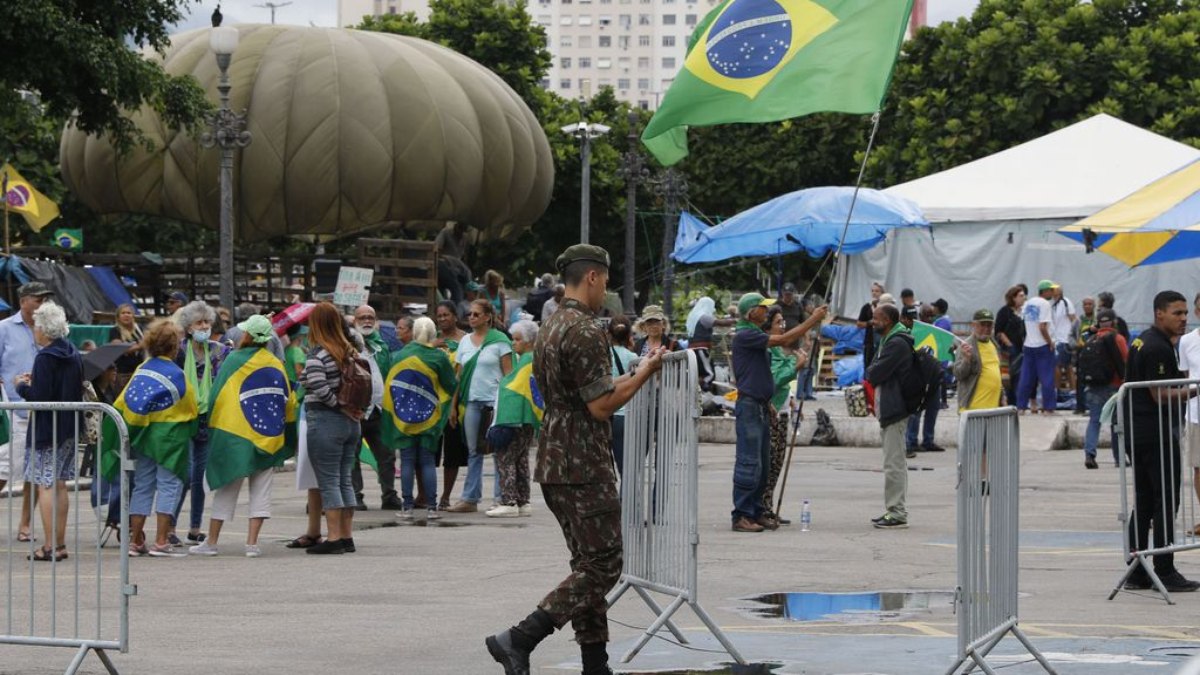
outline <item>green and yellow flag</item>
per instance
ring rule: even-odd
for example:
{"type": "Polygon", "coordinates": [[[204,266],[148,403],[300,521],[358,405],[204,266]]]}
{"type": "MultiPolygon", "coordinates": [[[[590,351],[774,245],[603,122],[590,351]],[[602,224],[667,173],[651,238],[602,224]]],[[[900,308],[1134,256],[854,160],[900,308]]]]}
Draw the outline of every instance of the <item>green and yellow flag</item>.
{"type": "Polygon", "coordinates": [[[511,372],[500,381],[495,411],[494,424],[500,426],[532,425],[536,429],[540,428],[544,412],[544,402],[533,374],[533,355],[530,351],[518,359],[511,372]]]}
{"type": "Polygon", "coordinates": [[[396,354],[393,364],[384,379],[383,416],[382,434],[385,443],[392,447],[410,446],[414,439],[426,449],[436,449],[449,415],[449,404],[457,383],[454,371],[443,350],[411,342],[396,354]]]}
{"type": "Polygon", "coordinates": [[[21,214],[34,231],[39,231],[50,222],[59,216],[59,209],[57,204],[36,189],[9,164],[4,164],[0,169],[0,192],[4,197],[4,210],[21,214]]]}
{"type": "Polygon", "coordinates": [[[735,122],[771,122],[820,112],[873,113],[880,109],[907,26],[913,0],[726,0],[706,16],[692,36],[684,63],[641,138],[649,151],[664,165],[674,164],[687,155],[686,127],[735,122]]]}
{"type": "MultiPolygon", "coordinates": [[[[121,413],[129,432],[130,449],[150,458],[182,479],[187,478],[189,461],[188,450],[190,441],[197,431],[198,407],[194,390],[188,387],[185,374],[173,361],[157,356],[139,366],[113,405],[121,413]]],[[[115,479],[119,473],[118,436],[115,423],[106,416],[102,425],[101,471],[104,478],[115,479]]]]}
{"type": "Polygon", "coordinates": [[[233,481],[265,469],[281,465],[295,451],[296,415],[296,400],[281,362],[264,348],[247,347],[237,349],[226,356],[212,388],[209,424],[209,444],[206,480],[210,489],[216,490],[233,481]]]}
{"type": "Polygon", "coordinates": [[[954,354],[951,350],[957,339],[954,334],[931,324],[918,321],[914,321],[911,331],[914,342],[914,349],[920,349],[928,346],[937,360],[943,362],[954,361],[954,354]]]}

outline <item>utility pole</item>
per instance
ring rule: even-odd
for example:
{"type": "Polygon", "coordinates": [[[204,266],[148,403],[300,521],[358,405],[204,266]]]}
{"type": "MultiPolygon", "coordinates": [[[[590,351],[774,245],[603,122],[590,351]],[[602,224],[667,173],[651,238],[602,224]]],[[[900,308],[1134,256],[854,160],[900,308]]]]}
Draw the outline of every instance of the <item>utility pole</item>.
{"type": "Polygon", "coordinates": [[[623,154],[618,174],[625,180],[627,195],[622,299],[625,315],[636,316],[635,298],[634,293],[635,289],[636,211],[636,201],[638,185],[649,180],[649,173],[645,166],[644,158],[637,150],[638,137],[637,124],[639,117],[636,111],[630,111],[629,118],[628,150],[623,154]]]}
{"type": "Polygon", "coordinates": [[[656,193],[663,197],[665,210],[664,219],[664,231],[662,249],[663,281],[663,310],[669,320],[672,316],[674,276],[673,261],[671,257],[675,241],[681,203],[686,201],[688,189],[686,179],[680,171],[670,167],[656,183],[656,193]]]}
{"type": "Polygon", "coordinates": [[[276,9],[284,7],[293,4],[292,0],[287,2],[278,3],[272,2],[268,2],[261,4],[253,5],[256,7],[265,8],[269,8],[271,13],[271,23],[273,26],[276,22],[276,9]]]}

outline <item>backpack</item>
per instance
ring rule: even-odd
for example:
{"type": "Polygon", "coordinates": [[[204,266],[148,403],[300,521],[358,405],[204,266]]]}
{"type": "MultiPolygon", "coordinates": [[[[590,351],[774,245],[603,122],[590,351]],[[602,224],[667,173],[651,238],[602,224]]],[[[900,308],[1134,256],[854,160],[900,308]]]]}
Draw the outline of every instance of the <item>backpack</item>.
{"type": "Polygon", "coordinates": [[[840,445],[836,430],[833,425],[830,417],[824,409],[818,409],[816,413],[816,427],[810,445],[815,446],[819,446],[834,447],[840,445]]]}
{"type": "Polygon", "coordinates": [[[1083,384],[1093,386],[1107,385],[1117,373],[1110,345],[1110,334],[1095,335],[1088,339],[1078,354],[1077,373],[1083,384]]]}
{"type": "Polygon", "coordinates": [[[340,380],[340,386],[337,393],[337,400],[339,408],[348,414],[358,414],[370,407],[372,398],[372,382],[370,366],[366,360],[357,354],[352,354],[339,366],[340,380]]]}
{"type": "Polygon", "coordinates": [[[922,347],[913,351],[913,364],[906,382],[903,387],[906,409],[910,415],[927,409],[933,406],[940,406],[939,388],[943,377],[943,367],[929,347],[922,347]]]}

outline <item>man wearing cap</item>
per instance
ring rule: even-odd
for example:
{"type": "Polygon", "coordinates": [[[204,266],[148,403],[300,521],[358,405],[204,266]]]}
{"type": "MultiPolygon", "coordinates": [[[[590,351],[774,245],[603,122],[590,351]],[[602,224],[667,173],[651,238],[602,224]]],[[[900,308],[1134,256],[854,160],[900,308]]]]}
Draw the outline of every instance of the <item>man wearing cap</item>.
{"type": "Polygon", "coordinates": [[[953,373],[958,384],[958,412],[999,407],[1002,403],[1003,391],[999,355],[993,336],[995,317],[989,309],[979,309],[973,316],[971,336],[960,346],[953,367],[953,373]]]}
{"type": "Polygon", "coordinates": [[[771,373],[769,347],[792,345],[825,317],[828,308],[819,307],[803,322],[779,335],[769,335],[761,329],[767,314],[766,308],[775,302],[757,293],[747,293],[739,299],[738,308],[741,319],[737,322],[731,348],[731,358],[738,395],[735,410],[736,454],[733,475],[733,491],[732,530],[736,532],[761,532],[765,529],[777,529],[778,522],[765,516],[761,500],[769,478],[770,456],[770,402],[775,392],[775,384],[771,373]]]}
{"type": "MultiPolygon", "coordinates": [[[[16,388],[18,377],[32,372],[34,358],[38,350],[33,333],[33,314],[53,292],[44,283],[32,281],[18,287],[19,311],[12,316],[0,321],[0,380],[4,389],[5,401],[23,401],[16,388]]],[[[9,443],[0,446],[0,491],[11,481],[23,481],[25,440],[28,423],[28,412],[15,410],[11,416],[12,431],[9,443]]],[[[30,537],[30,497],[32,493],[31,484],[25,481],[23,500],[18,532],[18,541],[28,541],[30,537]]]]}
{"type": "Polygon", "coordinates": [[[165,303],[166,316],[172,316],[177,311],[185,305],[189,303],[189,298],[185,293],[178,291],[174,291],[167,295],[165,303]]]}
{"type": "Polygon", "coordinates": [[[1038,295],[1027,300],[1022,310],[1026,336],[1022,352],[1022,363],[1016,405],[1021,412],[1027,411],[1034,391],[1040,384],[1042,399],[1042,412],[1052,413],[1056,410],[1057,398],[1055,379],[1055,341],[1051,330],[1052,310],[1050,302],[1057,284],[1050,280],[1041,280],[1038,285],[1038,295]]]}
{"type": "MultiPolygon", "coordinates": [[[[376,473],[381,492],[381,509],[401,511],[404,507],[395,488],[395,450],[387,446],[383,439],[381,431],[382,420],[383,380],[391,370],[391,352],[378,331],[376,312],[372,306],[364,304],[356,308],[353,315],[355,328],[363,338],[365,348],[359,355],[367,361],[373,376],[378,372],[380,388],[372,391],[372,404],[369,412],[360,422],[361,434],[376,461],[376,473]]],[[[364,483],[360,460],[356,458],[351,474],[352,486],[356,496],[356,510],[363,511],[368,510],[363,497],[364,483]]],[[[404,316],[397,320],[397,333],[400,340],[405,343],[411,341],[412,317],[404,316]]]]}
{"type": "Polygon", "coordinates": [[[799,324],[803,319],[803,309],[801,304],[796,297],[796,287],[791,281],[783,284],[778,302],[783,317],[785,322],[785,330],[789,330],[799,324]]]}
{"type": "Polygon", "coordinates": [[[571,574],[541,601],[536,610],[515,626],[485,639],[487,649],[508,675],[530,675],[529,657],[538,643],[569,622],[581,651],[583,675],[608,675],[606,593],[618,582],[622,569],[621,509],[610,442],[610,419],[660,367],[664,350],[656,350],[645,356],[634,371],[614,379],[611,373],[611,348],[608,336],[596,317],[605,299],[609,262],[607,251],[597,246],[580,244],[569,247],[555,262],[566,287],[563,303],[539,330],[534,349],[534,375],[546,406],[533,479],[540,483],[547,506],[559,522],[570,553],[571,574]]]}
{"type": "MultiPolygon", "coordinates": [[[[1085,398],[1089,420],[1084,441],[1085,467],[1089,469],[1099,468],[1096,459],[1098,443],[1101,427],[1101,413],[1106,402],[1113,396],[1124,381],[1124,366],[1128,353],[1128,344],[1116,329],[1116,314],[1110,309],[1101,309],[1095,313],[1095,320],[1089,331],[1087,345],[1098,340],[1099,352],[1108,364],[1113,376],[1108,382],[1086,383],[1085,398]]],[[[1112,429],[1112,448],[1114,464],[1119,464],[1119,447],[1114,425],[1112,429]]],[[[1180,368],[1183,369],[1183,357],[1181,352],[1180,368]]]]}

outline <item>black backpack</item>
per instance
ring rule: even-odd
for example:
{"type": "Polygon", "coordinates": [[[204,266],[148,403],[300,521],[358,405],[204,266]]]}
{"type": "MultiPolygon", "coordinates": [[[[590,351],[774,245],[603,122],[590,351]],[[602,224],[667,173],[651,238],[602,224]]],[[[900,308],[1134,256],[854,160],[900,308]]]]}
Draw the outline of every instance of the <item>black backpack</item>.
{"type": "Polygon", "coordinates": [[[1115,359],[1113,358],[1111,333],[1102,335],[1095,335],[1086,341],[1079,353],[1077,365],[1077,375],[1085,385],[1098,386],[1106,385],[1111,382],[1116,373],[1115,359]]]}
{"type": "Polygon", "coordinates": [[[907,411],[910,415],[927,409],[932,406],[941,406],[939,391],[943,375],[942,367],[930,347],[922,347],[914,350],[912,368],[904,385],[904,394],[907,411]]]}

